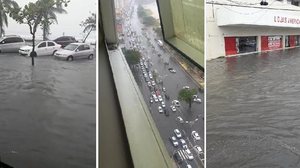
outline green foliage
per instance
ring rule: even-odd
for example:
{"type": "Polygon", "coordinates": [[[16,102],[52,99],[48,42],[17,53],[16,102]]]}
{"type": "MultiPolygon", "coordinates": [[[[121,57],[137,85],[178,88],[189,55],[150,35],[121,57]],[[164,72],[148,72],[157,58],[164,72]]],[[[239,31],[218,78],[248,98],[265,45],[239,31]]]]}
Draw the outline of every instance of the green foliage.
{"type": "Polygon", "coordinates": [[[152,26],[159,25],[158,21],[153,17],[150,15],[152,14],[151,10],[143,8],[141,5],[138,8],[138,15],[142,20],[143,24],[145,24],[147,26],[152,26]]]}
{"type": "Polygon", "coordinates": [[[8,17],[7,17],[12,11],[12,9],[17,8],[18,8],[18,4],[13,0],[0,0],[0,37],[5,33],[4,28],[4,26],[8,26],[8,17]]]}
{"type": "Polygon", "coordinates": [[[139,51],[135,50],[130,50],[132,49],[126,50],[128,49],[123,49],[123,52],[127,61],[127,63],[131,66],[135,65],[139,63],[141,57],[141,53],[139,51]]]}
{"type": "Polygon", "coordinates": [[[197,90],[195,89],[182,89],[179,91],[178,98],[180,101],[184,101],[189,104],[189,106],[190,108],[192,103],[193,97],[193,95],[197,94],[197,90]]]}
{"type": "Polygon", "coordinates": [[[96,31],[96,13],[92,13],[91,16],[90,16],[84,21],[79,25],[85,28],[84,29],[83,31],[84,33],[88,31],[89,31],[84,40],[82,41],[85,42],[85,41],[91,32],[92,31],[96,31]]]}

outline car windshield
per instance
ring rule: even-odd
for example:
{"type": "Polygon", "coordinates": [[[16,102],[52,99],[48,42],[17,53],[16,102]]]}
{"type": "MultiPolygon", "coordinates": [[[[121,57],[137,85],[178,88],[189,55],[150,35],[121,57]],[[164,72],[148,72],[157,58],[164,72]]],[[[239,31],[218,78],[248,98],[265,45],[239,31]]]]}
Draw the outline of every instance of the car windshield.
{"type": "Polygon", "coordinates": [[[63,49],[73,51],[79,46],[75,44],[70,44],[68,45],[63,49]]]}

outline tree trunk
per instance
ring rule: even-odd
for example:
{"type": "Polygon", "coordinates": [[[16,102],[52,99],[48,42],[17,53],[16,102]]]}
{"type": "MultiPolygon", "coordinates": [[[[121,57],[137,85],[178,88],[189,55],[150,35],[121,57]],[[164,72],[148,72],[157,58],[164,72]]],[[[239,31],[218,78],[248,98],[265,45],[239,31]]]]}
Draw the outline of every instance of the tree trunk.
{"type": "Polygon", "coordinates": [[[90,34],[93,29],[91,28],[87,35],[86,36],[83,41],[84,44],[87,38],[90,34]]]}
{"type": "Polygon", "coordinates": [[[32,59],[32,66],[34,66],[34,54],[33,54],[35,51],[35,33],[33,33],[32,38],[32,48],[33,46],[32,51],[31,57],[32,59]]]}
{"type": "Polygon", "coordinates": [[[46,30],[43,26],[43,40],[46,41],[47,40],[46,37],[46,30]]]}

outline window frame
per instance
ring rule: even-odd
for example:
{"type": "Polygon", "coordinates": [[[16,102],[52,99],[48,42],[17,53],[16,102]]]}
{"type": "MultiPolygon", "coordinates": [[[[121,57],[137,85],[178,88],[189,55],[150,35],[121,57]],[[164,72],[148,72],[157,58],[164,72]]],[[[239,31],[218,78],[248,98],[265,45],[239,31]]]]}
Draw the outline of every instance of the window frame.
{"type": "MultiPolygon", "coordinates": [[[[202,70],[204,71],[205,62],[204,53],[205,46],[204,45],[205,38],[203,34],[203,39],[202,43],[203,45],[201,49],[199,50],[177,37],[175,33],[173,21],[172,9],[170,0],[156,0],[160,17],[161,31],[162,29],[163,39],[165,43],[166,43],[176,50],[176,51],[180,53],[190,61],[202,70]]],[[[204,9],[204,4],[201,0],[203,9],[204,9]]],[[[202,24],[204,30],[204,18],[202,24]]],[[[204,10],[203,11],[203,18],[204,16],[204,10]]]]}

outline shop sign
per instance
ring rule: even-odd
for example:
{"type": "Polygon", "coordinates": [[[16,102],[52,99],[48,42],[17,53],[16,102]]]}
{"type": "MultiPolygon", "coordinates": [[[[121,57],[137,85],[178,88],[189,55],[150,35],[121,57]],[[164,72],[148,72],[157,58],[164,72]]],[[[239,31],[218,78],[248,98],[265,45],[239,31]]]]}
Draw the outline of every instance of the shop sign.
{"type": "Polygon", "coordinates": [[[268,48],[272,50],[275,49],[281,48],[281,36],[269,36],[268,39],[268,48]]]}

